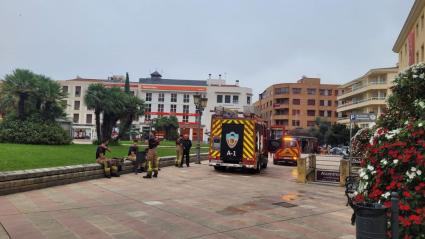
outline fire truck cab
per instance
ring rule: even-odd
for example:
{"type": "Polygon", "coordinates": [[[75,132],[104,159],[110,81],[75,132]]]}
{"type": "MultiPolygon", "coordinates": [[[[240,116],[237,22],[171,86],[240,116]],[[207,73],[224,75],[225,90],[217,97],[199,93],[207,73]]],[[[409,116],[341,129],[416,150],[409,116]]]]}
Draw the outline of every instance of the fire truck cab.
{"type": "Polygon", "coordinates": [[[301,156],[301,151],[300,144],[299,140],[295,137],[285,134],[285,128],[280,126],[271,126],[270,131],[269,149],[273,154],[273,164],[278,164],[286,162],[287,163],[297,163],[297,161],[301,156]]]}
{"type": "Polygon", "coordinates": [[[217,170],[228,168],[245,168],[252,169],[259,173],[263,169],[267,168],[268,159],[267,140],[267,128],[265,122],[245,108],[243,113],[227,109],[223,107],[216,107],[212,116],[209,153],[209,165],[214,167],[217,170]]]}

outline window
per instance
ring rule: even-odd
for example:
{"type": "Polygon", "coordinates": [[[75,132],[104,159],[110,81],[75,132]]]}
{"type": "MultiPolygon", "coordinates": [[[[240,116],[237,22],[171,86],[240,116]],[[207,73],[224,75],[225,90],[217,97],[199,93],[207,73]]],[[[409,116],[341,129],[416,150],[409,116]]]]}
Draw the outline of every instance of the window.
{"type": "Polygon", "coordinates": [[[187,113],[185,114],[189,113],[189,105],[183,105],[183,113],[187,113]]]}
{"type": "Polygon", "coordinates": [[[275,94],[288,94],[289,92],[289,87],[284,87],[282,88],[276,88],[275,90],[275,94]]]}
{"type": "Polygon", "coordinates": [[[292,93],[295,94],[301,94],[302,90],[301,88],[292,88],[292,93]]]}
{"type": "Polygon", "coordinates": [[[314,127],[316,125],[315,121],[307,121],[307,126],[310,127],[314,127]]]}
{"type": "Polygon", "coordinates": [[[325,89],[320,89],[319,92],[320,95],[324,96],[328,95],[325,93],[327,93],[325,89]]]}
{"type": "Polygon", "coordinates": [[[229,95],[225,95],[225,103],[231,103],[231,96],[229,95]]]}
{"type": "Polygon", "coordinates": [[[151,119],[151,115],[145,115],[145,121],[150,121],[151,119]]]}
{"type": "Polygon", "coordinates": [[[332,95],[332,89],[328,89],[327,91],[327,95],[330,96],[332,95]]]}
{"type": "Polygon", "coordinates": [[[184,117],[183,115],[183,122],[188,122],[189,120],[189,116],[185,115],[184,117]]]}
{"type": "Polygon", "coordinates": [[[309,106],[315,105],[315,100],[313,99],[308,99],[307,105],[311,105],[309,106]]]}
{"type": "Polygon", "coordinates": [[[298,126],[299,128],[300,124],[300,121],[298,120],[292,120],[292,126],[298,126]]]}
{"type": "Polygon", "coordinates": [[[145,112],[151,112],[151,104],[146,104],[145,107],[145,112]]]}
{"type": "Polygon", "coordinates": [[[335,105],[337,108],[338,104],[338,101],[335,101],[335,105]]]}
{"type": "Polygon", "coordinates": [[[337,111],[333,112],[335,113],[335,117],[339,117],[338,112],[337,111]]]}
{"type": "Polygon", "coordinates": [[[164,93],[159,93],[158,96],[158,101],[160,102],[164,102],[164,93]]]}
{"type": "Polygon", "coordinates": [[[300,99],[293,99],[292,102],[293,105],[300,105],[300,99]]]}
{"type": "Polygon", "coordinates": [[[421,17],[421,29],[423,32],[424,24],[424,13],[421,17]]]}
{"type": "Polygon", "coordinates": [[[415,33],[416,37],[417,39],[419,35],[419,33],[418,35],[419,31],[419,23],[417,23],[416,26],[416,35],[415,33]]]}
{"type": "Polygon", "coordinates": [[[276,100],[276,104],[285,104],[285,105],[289,104],[289,98],[277,98],[276,100]]]}
{"type": "Polygon", "coordinates": [[[307,91],[308,94],[311,95],[315,95],[316,93],[316,89],[312,88],[308,88],[307,91]]]}
{"type": "Polygon", "coordinates": [[[239,96],[235,95],[233,97],[233,104],[238,104],[239,98],[239,96]]]}
{"type": "Polygon", "coordinates": [[[330,100],[328,100],[328,106],[332,106],[332,101],[330,100]]]}
{"type": "Polygon", "coordinates": [[[300,110],[298,109],[293,109],[292,111],[292,115],[295,116],[299,116],[300,114],[300,110]]]}
{"type": "Polygon", "coordinates": [[[223,95],[217,95],[217,103],[223,103],[223,95]]]}
{"type": "Polygon", "coordinates": [[[176,108],[178,107],[174,104],[171,104],[170,107],[170,112],[175,113],[176,113],[176,108]]]}
{"type": "Polygon", "coordinates": [[[87,114],[86,117],[86,124],[91,124],[92,122],[92,114],[87,114]]]}
{"type": "Polygon", "coordinates": [[[286,119],[282,120],[275,120],[275,124],[277,125],[281,125],[286,126],[288,125],[288,120],[286,119]]]}
{"type": "Polygon", "coordinates": [[[324,106],[324,100],[320,100],[320,105],[319,103],[320,106],[324,106]]]}
{"type": "Polygon", "coordinates": [[[251,96],[247,96],[247,104],[250,105],[251,103],[251,96]]]}
{"type": "Polygon", "coordinates": [[[334,92],[336,97],[337,96],[339,95],[338,90],[335,90],[334,92]]]}
{"type": "Polygon", "coordinates": [[[81,86],[76,86],[75,89],[75,97],[80,97],[81,95],[81,86]]]}
{"type": "Polygon", "coordinates": [[[320,109],[319,114],[320,117],[324,117],[325,115],[325,111],[321,110],[320,109]]]}
{"type": "Polygon", "coordinates": [[[78,123],[79,121],[79,114],[73,114],[73,123],[78,123]]]}
{"type": "Polygon", "coordinates": [[[145,101],[150,102],[148,101],[152,101],[152,93],[146,93],[145,101]]]}
{"type": "Polygon", "coordinates": [[[189,95],[190,94],[184,94],[183,102],[185,103],[189,103],[190,100],[189,95]]]}
{"type": "Polygon", "coordinates": [[[63,94],[64,93],[68,93],[68,86],[63,86],[62,89],[63,94]]]}
{"type": "Polygon", "coordinates": [[[332,111],[327,111],[326,117],[332,117],[332,111]]]}
{"type": "Polygon", "coordinates": [[[420,62],[419,61],[419,51],[417,51],[416,54],[416,63],[420,62]]]}
{"type": "Polygon", "coordinates": [[[74,110],[80,110],[80,101],[74,101],[74,110]]]}
{"type": "Polygon", "coordinates": [[[172,93],[171,96],[171,102],[177,102],[177,94],[176,93],[172,93]]]}
{"type": "Polygon", "coordinates": [[[287,108],[283,109],[278,109],[274,112],[276,112],[276,115],[288,115],[289,113],[289,109],[287,108]]]}
{"type": "Polygon", "coordinates": [[[158,112],[164,112],[164,105],[162,104],[158,104],[158,112]]]}
{"type": "Polygon", "coordinates": [[[307,115],[310,116],[315,116],[315,110],[307,110],[307,115]]]}

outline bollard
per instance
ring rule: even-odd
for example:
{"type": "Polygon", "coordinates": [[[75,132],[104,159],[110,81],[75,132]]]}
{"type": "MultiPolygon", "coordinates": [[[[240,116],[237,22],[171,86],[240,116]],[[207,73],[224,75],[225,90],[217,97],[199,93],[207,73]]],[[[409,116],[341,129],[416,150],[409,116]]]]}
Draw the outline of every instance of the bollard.
{"type": "Polygon", "coordinates": [[[350,165],[348,160],[342,159],[340,161],[340,186],[345,186],[345,181],[348,176],[350,176],[350,169],[349,165],[350,165]]]}
{"type": "Polygon", "coordinates": [[[299,158],[297,161],[297,169],[298,173],[297,178],[297,182],[302,183],[306,183],[306,162],[307,158],[299,158]]]}
{"type": "Polygon", "coordinates": [[[399,238],[399,202],[398,193],[396,192],[392,192],[391,195],[391,232],[392,238],[399,238]]]}

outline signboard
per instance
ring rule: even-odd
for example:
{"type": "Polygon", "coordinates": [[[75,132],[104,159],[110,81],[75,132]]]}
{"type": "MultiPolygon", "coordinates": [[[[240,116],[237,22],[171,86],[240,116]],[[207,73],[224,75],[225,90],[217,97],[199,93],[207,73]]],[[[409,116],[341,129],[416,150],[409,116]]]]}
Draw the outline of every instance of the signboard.
{"type": "Polygon", "coordinates": [[[415,32],[412,30],[408,35],[408,52],[409,56],[408,61],[409,66],[414,64],[415,62],[415,32]]]}
{"type": "Polygon", "coordinates": [[[354,165],[359,166],[361,163],[361,159],[356,157],[352,157],[354,158],[351,158],[351,164],[354,165]]]}
{"type": "Polygon", "coordinates": [[[351,114],[350,117],[350,121],[353,122],[360,122],[358,121],[365,122],[372,122],[376,121],[376,117],[377,118],[375,114],[370,113],[368,114],[351,114]]]}
{"type": "Polygon", "coordinates": [[[244,129],[244,124],[223,124],[222,126],[220,154],[221,160],[228,163],[238,163],[242,160],[244,133],[243,135],[244,129]]]}
{"type": "Polygon", "coordinates": [[[316,172],[316,181],[330,182],[334,182],[339,183],[340,181],[340,172],[338,171],[333,171],[323,170],[317,169],[316,172]]]}

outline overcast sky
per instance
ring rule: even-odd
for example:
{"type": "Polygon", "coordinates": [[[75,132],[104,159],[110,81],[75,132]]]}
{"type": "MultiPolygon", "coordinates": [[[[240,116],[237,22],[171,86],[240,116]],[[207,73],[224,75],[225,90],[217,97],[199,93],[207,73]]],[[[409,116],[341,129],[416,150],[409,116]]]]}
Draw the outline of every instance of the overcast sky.
{"type": "Polygon", "coordinates": [[[239,79],[242,86],[251,87],[256,95],[272,84],[282,82],[294,82],[304,75],[322,78],[322,82],[341,84],[359,77],[371,68],[395,66],[398,56],[392,52],[392,47],[413,4],[413,0],[259,0],[255,1],[243,0],[176,0],[172,1],[110,0],[0,0],[0,78],[17,68],[27,68],[35,72],[44,74],[58,80],[72,79],[76,76],[91,78],[104,78],[129,72],[131,81],[148,76],[151,71],[159,70],[165,78],[188,79],[198,80],[206,79],[209,73],[226,75],[229,84],[239,79]]]}

